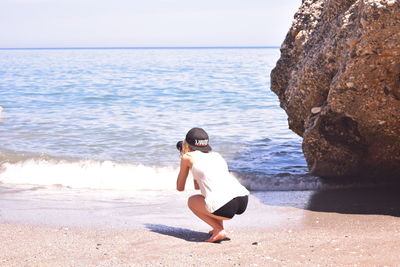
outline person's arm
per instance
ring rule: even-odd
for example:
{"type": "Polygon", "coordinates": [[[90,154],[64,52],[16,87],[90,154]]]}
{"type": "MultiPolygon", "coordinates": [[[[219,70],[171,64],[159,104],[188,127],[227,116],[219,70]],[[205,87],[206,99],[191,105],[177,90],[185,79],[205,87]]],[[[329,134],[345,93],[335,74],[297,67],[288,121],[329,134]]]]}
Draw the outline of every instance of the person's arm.
{"type": "Polygon", "coordinates": [[[191,159],[189,156],[185,155],[183,155],[181,159],[180,168],[179,174],[178,175],[176,187],[178,191],[184,191],[187,177],[188,177],[189,171],[191,164],[191,159]]]}
{"type": "Polygon", "coordinates": [[[199,190],[200,188],[200,187],[196,180],[194,180],[194,188],[195,190],[199,190]]]}

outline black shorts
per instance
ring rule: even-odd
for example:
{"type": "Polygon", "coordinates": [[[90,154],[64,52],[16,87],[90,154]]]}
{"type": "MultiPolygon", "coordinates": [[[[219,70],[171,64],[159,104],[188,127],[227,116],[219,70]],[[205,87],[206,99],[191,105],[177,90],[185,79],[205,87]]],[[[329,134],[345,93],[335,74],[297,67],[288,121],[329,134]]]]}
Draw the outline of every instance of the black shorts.
{"type": "Polygon", "coordinates": [[[234,198],[217,210],[212,213],[212,214],[223,217],[229,218],[233,218],[235,214],[241,214],[246,210],[248,202],[248,196],[242,196],[234,198]]]}

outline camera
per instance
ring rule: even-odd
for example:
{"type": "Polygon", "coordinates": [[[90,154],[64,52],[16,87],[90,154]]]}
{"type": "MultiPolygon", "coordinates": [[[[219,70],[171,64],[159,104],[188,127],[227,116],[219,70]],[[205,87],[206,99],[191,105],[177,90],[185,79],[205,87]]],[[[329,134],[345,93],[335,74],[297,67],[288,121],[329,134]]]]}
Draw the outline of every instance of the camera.
{"type": "Polygon", "coordinates": [[[182,149],[182,144],[183,142],[182,141],[178,141],[176,145],[176,147],[181,153],[182,149]]]}

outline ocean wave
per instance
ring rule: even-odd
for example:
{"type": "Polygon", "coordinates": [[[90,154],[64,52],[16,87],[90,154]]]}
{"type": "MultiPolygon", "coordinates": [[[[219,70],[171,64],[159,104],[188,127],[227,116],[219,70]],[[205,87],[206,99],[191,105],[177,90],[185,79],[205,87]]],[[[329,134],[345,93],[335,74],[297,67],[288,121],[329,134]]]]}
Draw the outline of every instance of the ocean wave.
{"type": "MultiPolygon", "coordinates": [[[[176,178],[179,171],[178,168],[168,167],[147,166],[139,164],[124,163],[120,163],[109,161],[85,160],[72,160],[45,158],[32,158],[20,160],[4,161],[0,166],[0,183],[11,185],[59,186],[68,188],[87,189],[128,190],[175,190],[176,178]]],[[[295,175],[288,173],[283,173],[279,175],[269,175],[253,173],[244,173],[232,172],[233,175],[238,178],[245,187],[252,191],[275,191],[298,190],[312,190],[321,189],[323,186],[318,178],[306,175],[295,175]]],[[[189,176],[187,186],[188,189],[193,189],[193,187],[189,176]]]]}
{"type": "Polygon", "coordinates": [[[54,185],[73,188],[86,189],[101,189],[124,190],[174,190],[175,188],[178,171],[176,168],[162,167],[152,167],[141,165],[137,165],[126,163],[119,163],[108,161],[82,160],[78,161],[38,159],[30,159],[12,163],[6,162],[0,165],[0,182],[4,184],[15,185],[31,185],[52,186],[54,185]]]}
{"type": "Polygon", "coordinates": [[[268,175],[260,173],[246,173],[240,172],[242,173],[233,173],[240,181],[245,187],[252,191],[295,191],[314,190],[325,189],[326,185],[322,183],[319,178],[311,175],[305,174],[301,174],[281,173],[272,175],[268,175]]]}
{"type": "MultiPolygon", "coordinates": [[[[134,191],[175,191],[176,181],[179,169],[175,167],[146,166],[141,164],[121,163],[111,161],[59,159],[48,157],[20,158],[11,158],[7,161],[3,158],[0,162],[0,184],[11,187],[15,186],[54,187],[58,188],[62,187],[76,189],[101,190],[134,191]]],[[[233,172],[232,173],[249,191],[295,191],[318,190],[369,187],[374,188],[378,185],[372,181],[368,183],[353,180],[337,182],[326,180],[307,174],[296,174],[285,172],[271,175],[271,174],[248,172],[233,172]]],[[[194,190],[191,174],[185,187],[189,190],[194,190]]]]}

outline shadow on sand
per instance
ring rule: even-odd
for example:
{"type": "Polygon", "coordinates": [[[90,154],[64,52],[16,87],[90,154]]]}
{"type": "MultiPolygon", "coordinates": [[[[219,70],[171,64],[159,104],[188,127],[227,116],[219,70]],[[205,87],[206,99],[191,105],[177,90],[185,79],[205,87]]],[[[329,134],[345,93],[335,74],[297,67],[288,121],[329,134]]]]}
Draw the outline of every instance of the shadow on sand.
{"type": "Polygon", "coordinates": [[[256,193],[254,195],[259,198],[263,204],[271,206],[279,206],[283,207],[288,206],[312,211],[323,212],[332,212],[344,214],[357,214],[386,215],[400,217],[400,187],[395,186],[390,188],[363,188],[341,189],[331,189],[312,191],[276,191],[266,192],[262,194],[256,193]]]}
{"type": "Polygon", "coordinates": [[[202,242],[210,237],[207,233],[195,231],[183,228],[169,226],[161,224],[145,224],[145,227],[153,232],[178,238],[191,242],[202,242]]]}
{"type": "Polygon", "coordinates": [[[333,212],[347,214],[364,214],[387,215],[398,217],[400,217],[400,188],[387,188],[389,189],[380,188],[374,189],[371,188],[367,189],[347,189],[329,190],[317,191],[312,194],[307,204],[306,209],[313,211],[329,212],[333,212]]]}

